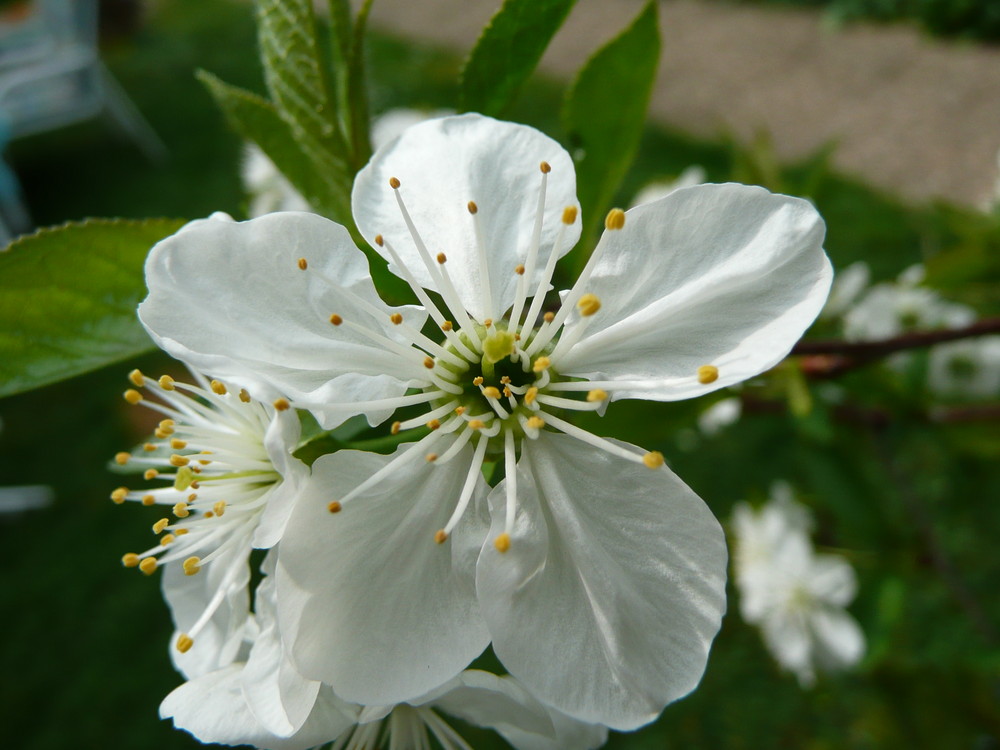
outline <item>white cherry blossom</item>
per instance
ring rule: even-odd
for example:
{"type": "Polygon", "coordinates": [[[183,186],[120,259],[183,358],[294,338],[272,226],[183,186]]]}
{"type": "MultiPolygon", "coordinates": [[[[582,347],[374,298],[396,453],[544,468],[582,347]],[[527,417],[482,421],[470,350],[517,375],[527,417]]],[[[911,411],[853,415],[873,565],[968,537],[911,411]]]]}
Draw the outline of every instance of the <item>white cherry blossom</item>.
{"type": "Polygon", "coordinates": [[[141,553],[126,553],[122,559],[124,565],[150,575],[165,565],[163,588],[178,628],[175,659],[181,671],[200,672],[212,667],[201,654],[216,654],[225,661],[238,649],[249,598],[249,555],[254,548],[269,549],[277,543],[291,512],[296,493],[309,469],[291,455],[300,431],[298,419],[285,403],[263,404],[252,399],[244,389],[234,393],[218,380],[211,380],[192,370],[196,384],[189,384],[165,375],[155,380],[134,369],[129,377],[135,387],[125,391],[125,400],[134,405],[148,408],[162,416],[152,438],[133,453],[121,452],[114,458],[119,465],[141,471],[144,479],[155,486],[140,489],[118,488],[111,495],[113,502],[137,501],[144,505],[169,507],[169,513],[152,526],[158,543],[141,553]]]}
{"type": "Polygon", "coordinates": [[[759,510],[743,503],[737,506],[732,517],[735,542],[734,564],[740,599],[740,611],[744,620],[761,628],[766,647],[781,667],[794,673],[804,688],[815,683],[817,669],[844,669],[857,663],[864,654],[865,638],[857,622],[844,609],[855,597],[857,585],[853,567],[840,555],[814,553],[809,534],[812,522],[807,510],[792,499],[790,487],[780,482],[772,489],[772,499],[759,510]]]}
{"type": "Polygon", "coordinates": [[[193,223],[155,247],[146,265],[150,294],[140,307],[141,321],[165,350],[241,385],[261,399],[285,399],[312,412],[327,429],[358,413],[375,425],[395,414],[391,432],[416,431],[393,456],[343,452],[319,460],[284,537],[277,573],[282,630],[299,670],[357,704],[404,703],[454,676],[491,641],[504,666],[540,700],[578,719],[627,730],[645,723],[698,684],[725,607],[725,547],[720,527],[704,503],[666,467],[661,454],[592,434],[573,424],[573,413],[602,411],[621,397],[667,401],[695,397],[754,376],[779,362],[818,313],[829,289],[831,270],[821,246],[824,225],[810,203],[742,185],[705,185],[679,190],[658,202],[608,214],[603,236],[574,286],[561,294],[558,311],[546,299],[556,263],[580,235],[572,159],[558,144],[532,128],[468,114],[421,123],[378,151],[356,180],[352,201],[358,229],[411,287],[421,306],[389,307],[376,294],[364,257],[339,225],[308,214],[275,214],[241,224],[219,216],[193,223]],[[504,480],[490,490],[481,469],[493,460],[504,467],[504,480]]]}

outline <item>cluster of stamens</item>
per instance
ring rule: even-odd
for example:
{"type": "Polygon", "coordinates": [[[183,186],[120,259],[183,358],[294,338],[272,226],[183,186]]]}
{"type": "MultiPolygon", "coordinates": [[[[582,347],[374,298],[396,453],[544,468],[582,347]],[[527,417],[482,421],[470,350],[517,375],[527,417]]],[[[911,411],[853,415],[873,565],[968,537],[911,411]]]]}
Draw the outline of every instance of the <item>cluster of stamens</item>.
{"type": "MultiPolygon", "coordinates": [[[[151,576],[161,565],[178,561],[186,575],[194,575],[238,544],[250,549],[250,538],[267,500],[267,494],[281,478],[272,465],[262,441],[271,418],[266,409],[243,390],[233,394],[220,380],[206,381],[198,376],[200,386],[175,381],[169,374],[153,380],[135,369],[128,377],[134,386],[123,393],[127,403],[152,409],[163,416],[151,439],[134,452],[120,452],[114,457],[117,464],[139,469],[145,481],[167,484],[139,490],[119,487],[110,494],[116,505],[132,500],[147,506],[166,506],[171,511],[151,526],[158,543],[141,553],[126,553],[122,558],[123,565],[151,576]],[[157,398],[147,399],[139,389],[157,398]]],[[[224,575],[219,590],[189,634],[181,634],[175,646],[183,652],[191,648],[194,636],[201,630],[224,599],[226,579],[238,575],[239,565],[231,565],[224,575]]],[[[288,402],[281,398],[274,405],[276,410],[288,409],[288,402]]]]}
{"type": "MultiPolygon", "coordinates": [[[[436,341],[408,324],[401,313],[392,313],[388,320],[404,341],[393,340],[371,326],[335,311],[328,318],[334,329],[346,329],[398,355],[399,368],[390,374],[410,383],[412,392],[400,398],[348,404],[354,409],[425,406],[430,409],[419,416],[392,422],[391,433],[422,429],[426,433],[380,471],[328,506],[334,514],[403,464],[420,457],[439,466],[455,458],[470,443],[474,444],[473,463],[449,521],[433,537],[440,544],[446,541],[466,509],[487,456],[504,456],[507,497],[505,530],[493,540],[502,553],[510,548],[517,498],[515,463],[521,441],[537,439],[543,429],[555,429],[610,453],[656,470],[665,464],[661,452],[638,453],[587,432],[563,418],[566,412],[602,410],[616,386],[615,382],[591,383],[559,375],[559,364],[585,332],[589,323],[601,311],[601,299],[585,290],[606,243],[603,237],[558,311],[543,311],[546,293],[563,246],[565,230],[577,221],[577,208],[565,207],[555,242],[540,275],[536,274],[550,164],[541,162],[541,184],[532,241],[523,260],[511,270],[516,276],[516,299],[508,312],[496,309],[489,281],[488,249],[481,226],[479,204],[469,200],[467,208],[478,251],[478,270],[486,315],[478,319],[465,309],[448,269],[446,253],[431,254],[413,222],[401,194],[402,182],[393,176],[389,182],[403,220],[424,267],[444,301],[448,316],[433,302],[386,236],[376,235],[375,242],[387,254],[429,314],[444,339],[436,341]]],[[[624,227],[625,213],[614,208],[605,219],[606,236],[624,227]]],[[[342,290],[358,308],[377,319],[386,314],[347,290],[342,290]]],[[[718,379],[718,368],[706,364],[693,375],[703,385],[718,379]]],[[[301,257],[296,263],[301,270],[311,269],[307,260],[301,257]]]]}

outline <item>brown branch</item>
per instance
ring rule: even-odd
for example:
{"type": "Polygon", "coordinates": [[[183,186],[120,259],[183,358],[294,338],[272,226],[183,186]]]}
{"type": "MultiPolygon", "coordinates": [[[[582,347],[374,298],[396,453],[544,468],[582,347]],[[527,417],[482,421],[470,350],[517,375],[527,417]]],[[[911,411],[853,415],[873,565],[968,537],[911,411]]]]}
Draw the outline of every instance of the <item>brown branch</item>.
{"type": "Polygon", "coordinates": [[[906,350],[927,347],[941,343],[994,333],[1000,333],[1000,317],[982,319],[962,328],[910,332],[891,338],[873,341],[815,340],[806,340],[798,342],[791,353],[795,355],[827,355],[875,358],[906,350]]]}

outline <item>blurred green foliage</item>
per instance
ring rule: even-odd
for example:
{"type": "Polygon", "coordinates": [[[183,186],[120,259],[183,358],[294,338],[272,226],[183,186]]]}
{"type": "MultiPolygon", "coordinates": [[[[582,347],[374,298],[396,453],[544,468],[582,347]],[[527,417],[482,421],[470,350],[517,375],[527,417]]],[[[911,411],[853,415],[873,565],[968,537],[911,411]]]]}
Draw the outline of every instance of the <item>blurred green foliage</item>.
{"type": "MultiPolygon", "coordinates": [[[[762,499],[775,478],[788,479],[817,516],[817,542],[848,556],[859,572],[860,596],[852,608],[870,641],[868,655],[858,671],[824,678],[808,692],[774,666],[757,633],[738,618],[735,593],[700,689],[664,712],[660,722],[636,734],[614,735],[608,747],[641,750],[672,748],[741,749],[1000,748],[1000,655],[998,645],[1000,558],[994,547],[1000,524],[1000,450],[994,422],[935,424],[919,378],[867,367],[838,381],[847,403],[822,397],[824,385],[808,382],[813,409],[795,416],[786,407],[780,377],[745,386],[746,416],[713,438],[695,430],[696,417],[715,397],[673,404],[620,402],[585,425],[600,434],[621,435],[662,453],[723,520],[737,501],[762,499]]],[[[112,454],[143,439],[152,425],[120,398],[131,365],[155,374],[180,368],[159,355],[0,401],[0,485],[48,483],[57,491],[53,508],[0,518],[0,601],[6,624],[0,655],[0,710],[5,746],[20,750],[192,748],[200,745],[155,717],[157,704],[178,681],[167,656],[171,627],[155,581],[120,566],[120,555],[142,547],[159,512],[111,504],[107,494],[122,481],[107,470],[112,454]]],[[[252,14],[244,5],[209,0],[161,5],[141,35],[107,52],[112,69],[172,149],[170,163],[155,169],[99,122],[17,143],[10,152],[37,220],[44,224],[97,215],[198,217],[220,209],[240,216],[244,200],[237,175],[240,145],[192,72],[201,67],[253,92],[265,90],[255,59],[252,14]]],[[[994,314],[1000,309],[1000,218],[944,207],[911,209],[829,172],[823,153],[801,165],[779,165],[764,138],[749,146],[701,141],[651,128],[643,136],[636,163],[615,199],[622,206],[648,180],[677,174],[691,163],[703,164],[711,180],[739,179],[809,196],[828,220],[828,249],[837,268],[864,258],[877,280],[891,278],[911,263],[926,261],[931,282],[949,297],[994,314]]],[[[454,56],[376,36],[372,39],[373,107],[454,105],[459,62],[454,56]]],[[[510,116],[562,138],[554,84],[534,80],[511,107],[510,116]]],[[[502,747],[488,734],[469,730],[474,748],[502,747]]]]}

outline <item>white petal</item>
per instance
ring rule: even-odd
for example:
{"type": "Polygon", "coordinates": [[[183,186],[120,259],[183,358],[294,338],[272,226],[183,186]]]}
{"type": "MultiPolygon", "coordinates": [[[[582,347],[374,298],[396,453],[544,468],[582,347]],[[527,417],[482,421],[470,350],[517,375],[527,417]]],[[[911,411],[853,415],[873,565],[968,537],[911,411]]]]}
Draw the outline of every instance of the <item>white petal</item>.
{"type": "MultiPolygon", "coordinates": [[[[490,641],[475,598],[471,559],[481,545],[486,530],[471,507],[446,543],[435,544],[435,532],[446,525],[470,468],[472,451],[468,448],[442,467],[426,462],[422,453],[367,492],[347,502],[339,513],[329,514],[327,507],[384,466],[394,457],[347,450],[319,459],[288,524],[279,550],[278,579],[279,622],[296,664],[305,675],[329,684],[345,699],[365,704],[397,703],[425,693],[459,673],[490,641]]],[[[480,476],[473,503],[481,502],[487,487],[480,476]]],[[[411,447],[404,444],[396,456],[411,447]]]]}
{"type": "MultiPolygon", "coordinates": [[[[491,543],[484,546],[477,571],[477,587],[496,653],[506,668],[542,701],[578,719],[628,730],[653,720],[666,704],[694,690],[704,670],[708,652],[725,610],[726,549],[721,528],[705,504],[666,467],[655,471],[590,447],[564,435],[544,433],[536,441],[525,441],[518,469],[518,515],[509,551],[500,554],[491,543]]],[[[494,538],[504,527],[504,484],[490,494],[494,538]]]]}
{"type": "Polygon", "coordinates": [[[668,401],[692,397],[739,382],[768,369],[784,358],[821,309],[831,284],[832,268],[822,248],[824,225],[816,210],[805,200],[771,194],[761,188],[730,184],[697,186],[676,191],[664,199],[628,210],[624,229],[605,233],[606,248],[585,291],[596,294],[602,305],[579,342],[556,365],[563,374],[623,383],[612,398],[639,398],[668,401]],[[709,385],[700,384],[695,375],[702,364],[718,367],[718,379],[709,385]]]}
{"type": "Polygon", "coordinates": [[[253,544],[255,548],[269,549],[279,541],[298,495],[300,485],[304,482],[309,472],[306,464],[290,455],[297,445],[301,432],[301,423],[293,409],[283,412],[275,412],[264,437],[264,445],[274,468],[283,478],[269,492],[265,506],[253,538],[253,544]]]}
{"type": "MultiPolygon", "coordinates": [[[[139,307],[140,319],[158,345],[174,356],[218,377],[244,387],[263,401],[284,395],[316,409],[317,417],[329,428],[356,412],[343,413],[323,407],[325,403],[376,399],[403,394],[408,374],[400,372],[401,358],[343,325],[334,327],[328,320],[335,313],[391,338],[399,337],[388,317],[397,309],[414,328],[420,329],[426,317],[420,308],[389,308],[379,299],[371,280],[367,262],[344,228],[312,213],[274,213],[243,223],[215,218],[193,222],[153,247],[145,265],[149,294],[139,307]],[[379,320],[357,302],[358,297],[386,313],[379,320]],[[300,271],[296,263],[305,257],[310,270],[300,271]]],[[[369,414],[373,422],[386,416],[382,411],[369,414]]]]}
{"type": "MultiPolygon", "coordinates": [[[[162,584],[163,595],[170,609],[177,632],[171,640],[170,655],[175,667],[187,678],[194,678],[228,665],[237,658],[247,632],[250,617],[248,588],[250,577],[249,556],[251,549],[248,537],[244,542],[230,542],[226,551],[208,564],[197,575],[187,576],[178,560],[164,565],[162,584]],[[175,646],[177,635],[188,632],[201,616],[212,599],[221,590],[225,591],[223,601],[194,640],[193,646],[185,653],[179,652],[175,646]]],[[[205,557],[210,549],[191,545],[190,554],[205,557]]],[[[179,548],[185,538],[179,538],[174,544],[179,548]]]]}
{"type": "Polygon", "coordinates": [[[842,557],[838,555],[821,554],[815,555],[809,563],[808,574],[804,582],[817,599],[828,604],[841,607],[845,606],[853,600],[857,591],[857,580],[853,567],[842,557]]]}
{"type": "MultiPolygon", "coordinates": [[[[392,176],[401,180],[400,195],[432,257],[443,251],[447,257],[447,268],[465,308],[478,320],[503,313],[513,302],[516,286],[515,266],[524,262],[533,236],[541,178],[540,161],[550,163],[543,226],[534,284],[553,247],[564,207],[577,206],[574,168],[570,157],[557,142],[533,128],[472,114],[426,121],[410,128],[379,151],[356,177],[352,200],[354,218],[362,234],[374,245],[374,237],[382,233],[423,286],[440,291],[421,259],[388,182],[392,176]],[[473,219],[467,208],[468,201],[476,202],[488,259],[489,286],[496,310],[486,311],[473,219]]],[[[569,251],[579,237],[580,221],[567,228],[561,252],[569,251]]]]}
{"type": "Polygon", "coordinates": [[[816,642],[816,660],[821,666],[831,669],[841,669],[856,664],[864,654],[865,640],[863,632],[855,619],[846,612],[833,608],[824,608],[813,613],[810,622],[816,642]]]}
{"type": "Polygon", "coordinates": [[[185,683],[170,693],[160,705],[161,718],[174,718],[174,725],[189,732],[202,742],[235,745],[249,744],[267,750],[302,750],[330,742],[351,726],[352,722],[341,710],[342,704],[328,689],[323,692],[308,720],[294,736],[287,738],[276,737],[267,731],[255,718],[248,707],[241,690],[242,664],[234,664],[185,683]]]}
{"type": "MultiPolygon", "coordinates": [[[[277,626],[273,575],[267,575],[257,588],[255,610],[260,632],[254,641],[241,678],[244,696],[253,715],[266,731],[280,737],[289,737],[300,729],[313,709],[321,683],[308,680],[297,672],[284,653],[277,626]]],[[[273,551],[267,556],[272,562],[276,555],[273,551]]]]}
{"type": "Polygon", "coordinates": [[[803,687],[810,687],[815,681],[815,673],[812,662],[813,654],[813,646],[806,620],[802,613],[782,610],[773,610],[761,624],[762,635],[768,650],[781,667],[794,673],[803,687]]]}

